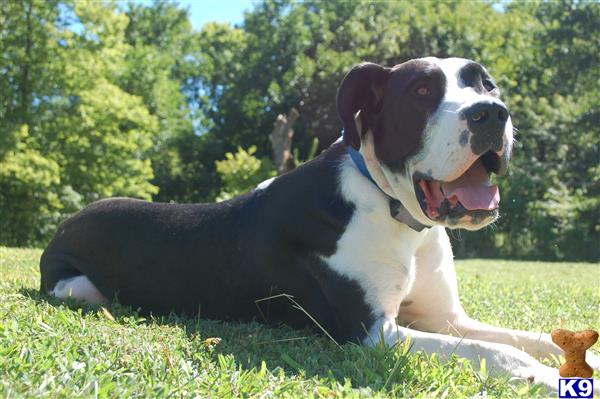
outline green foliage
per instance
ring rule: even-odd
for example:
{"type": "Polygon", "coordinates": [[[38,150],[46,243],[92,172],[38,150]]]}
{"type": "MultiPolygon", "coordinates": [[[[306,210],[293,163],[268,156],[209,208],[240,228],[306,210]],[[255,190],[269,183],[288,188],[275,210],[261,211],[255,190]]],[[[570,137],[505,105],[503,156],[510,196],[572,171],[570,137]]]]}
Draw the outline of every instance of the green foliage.
{"type": "Polygon", "coordinates": [[[156,2],[151,8],[140,4],[129,4],[124,14],[129,18],[125,33],[125,39],[131,50],[125,54],[126,59],[124,72],[119,78],[119,84],[129,93],[141,97],[143,104],[158,121],[158,132],[153,137],[153,146],[149,153],[155,177],[151,180],[153,185],[160,187],[160,192],[153,192],[153,199],[160,201],[184,201],[198,198],[198,194],[187,188],[196,177],[194,167],[189,165],[192,160],[184,158],[182,153],[199,138],[193,134],[193,125],[200,117],[191,108],[195,101],[191,98],[186,98],[185,81],[196,74],[197,63],[192,55],[196,52],[195,36],[186,10],[179,8],[177,4],[166,2],[156,2]]]}
{"type": "Polygon", "coordinates": [[[125,41],[126,16],[107,3],[88,2],[66,3],[24,1],[2,3],[6,17],[0,37],[2,48],[6,46],[12,50],[21,43],[22,51],[9,52],[1,60],[8,65],[0,80],[7,94],[2,105],[3,139],[0,143],[0,173],[3,188],[0,195],[0,218],[3,222],[0,241],[13,244],[33,244],[46,241],[54,232],[58,222],[84,205],[98,198],[119,195],[150,199],[159,189],[151,183],[153,172],[149,157],[159,126],[156,116],[152,115],[139,97],[126,92],[118,80],[129,66],[125,57],[132,49],[125,41]],[[78,34],[71,29],[58,9],[59,5],[72,12],[82,24],[78,34]],[[16,36],[7,35],[9,30],[16,32],[16,36]]]}
{"type": "Polygon", "coordinates": [[[61,203],[57,194],[60,182],[59,167],[56,162],[45,158],[42,154],[29,146],[31,140],[28,133],[28,128],[25,124],[16,134],[16,142],[13,150],[6,153],[0,163],[0,208],[2,212],[0,231],[0,241],[14,245],[26,245],[40,238],[48,227],[53,227],[52,223],[48,223],[62,207],[61,203]],[[29,231],[34,226],[38,227],[33,231],[29,231]],[[17,197],[20,201],[13,201],[17,197]]]}
{"type": "Polygon", "coordinates": [[[226,200],[247,192],[253,189],[261,182],[276,175],[274,167],[271,161],[267,158],[259,159],[254,156],[257,150],[256,146],[252,146],[246,151],[239,146],[235,154],[229,152],[225,154],[226,159],[220,161],[216,161],[216,168],[222,181],[222,190],[216,201],[221,201],[226,200]]]}
{"type": "Polygon", "coordinates": [[[507,14],[521,16],[529,14],[528,36],[521,39],[531,49],[514,55],[514,76],[519,85],[510,86],[507,93],[512,112],[513,122],[519,129],[510,176],[501,186],[503,218],[485,242],[471,233],[465,233],[467,244],[477,249],[488,246],[488,251],[478,251],[479,256],[510,256],[535,259],[600,259],[600,251],[597,244],[600,240],[600,180],[597,172],[600,144],[600,91],[588,89],[591,82],[600,82],[600,56],[597,51],[588,51],[600,40],[600,27],[594,22],[600,14],[600,3],[549,2],[545,3],[511,3],[507,14]]]}

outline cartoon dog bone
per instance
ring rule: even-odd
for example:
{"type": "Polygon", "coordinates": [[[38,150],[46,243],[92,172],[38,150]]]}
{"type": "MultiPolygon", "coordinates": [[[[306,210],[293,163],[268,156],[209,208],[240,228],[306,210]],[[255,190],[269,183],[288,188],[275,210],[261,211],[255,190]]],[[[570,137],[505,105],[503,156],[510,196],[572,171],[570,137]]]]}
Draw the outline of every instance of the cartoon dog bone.
{"type": "Polygon", "coordinates": [[[553,330],[551,334],[552,341],[562,349],[565,353],[565,363],[560,367],[559,372],[560,376],[566,378],[570,377],[591,378],[593,374],[593,369],[585,362],[585,351],[589,348],[598,340],[599,334],[593,330],[586,330],[578,332],[574,332],[563,329],[553,330]]]}

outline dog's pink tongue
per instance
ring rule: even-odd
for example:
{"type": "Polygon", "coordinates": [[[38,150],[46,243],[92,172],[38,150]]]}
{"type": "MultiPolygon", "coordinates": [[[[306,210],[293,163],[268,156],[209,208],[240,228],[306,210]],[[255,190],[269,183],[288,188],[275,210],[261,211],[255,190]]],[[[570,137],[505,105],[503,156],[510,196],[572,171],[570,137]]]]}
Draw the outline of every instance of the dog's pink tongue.
{"type": "Polygon", "coordinates": [[[489,176],[482,163],[481,160],[477,160],[466,172],[457,179],[451,182],[446,183],[442,183],[442,189],[446,198],[450,199],[454,196],[467,210],[492,210],[498,208],[500,197],[498,186],[489,185],[489,176]]]}

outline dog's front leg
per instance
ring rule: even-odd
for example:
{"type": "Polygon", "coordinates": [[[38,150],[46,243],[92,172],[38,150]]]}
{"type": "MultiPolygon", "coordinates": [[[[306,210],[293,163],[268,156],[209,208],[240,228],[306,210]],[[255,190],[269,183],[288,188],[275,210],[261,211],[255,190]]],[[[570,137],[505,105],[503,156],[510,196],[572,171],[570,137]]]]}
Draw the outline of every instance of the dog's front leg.
{"type": "MultiPolygon", "coordinates": [[[[518,349],[523,350],[538,359],[550,358],[556,356],[563,355],[563,351],[556,345],[552,341],[549,334],[509,329],[490,325],[473,319],[466,314],[460,302],[451,246],[448,236],[443,228],[432,228],[428,234],[423,247],[417,254],[417,277],[409,294],[404,300],[399,313],[401,323],[414,329],[457,336],[463,338],[494,343],[510,345],[518,349]]],[[[594,368],[600,371],[600,358],[589,351],[586,354],[586,361],[594,368]]]]}
{"type": "Polygon", "coordinates": [[[538,359],[550,358],[552,355],[556,356],[563,355],[563,351],[556,345],[552,342],[549,334],[509,329],[491,325],[472,319],[461,308],[459,311],[423,316],[413,321],[411,325],[415,328],[422,330],[436,332],[474,340],[478,340],[509,345],[513,346],[524,351],[538,359]]]}
{"type": "Polygon", "coordinates": [[[470,361],[475,368],[479,367],[482,359],[486,359],[487,368],[491,375],[499,376],[504,375],[513,377],[517,379],[541,384],[549,391],[556,392],[558,388],[558,370],[544,365],[540,363],[528,354],[509,345],[493,343],[468,339],[462,339],[452,336],[425,332],[399,326],[393,318],[382,318],[372,327],[369,334],[363,342],[367,345],[375,345],[382,337],[386,344],[392,346],[410,339],[410,352],[422,351],[428,354],[437,353],[443,361],[449,360],[454,354],[470,361]]]}
{"type": "MultiPolygon", "coordinates": [[[[459,335],[466,338],[511,345],[524,351],[539,359],[547,358],[551,356],[564,356],[563,350],[553,343],[549,334],[515,330],[489,325],[473,319],[464,313],[457,315],[454,320],[438,320],[437,324],[443,331],[453,335],[459,335]]],[[[595,369],[600,371],[600,357],[594,354],[590,351],[586,351],[586,362],[595,369]]]]}

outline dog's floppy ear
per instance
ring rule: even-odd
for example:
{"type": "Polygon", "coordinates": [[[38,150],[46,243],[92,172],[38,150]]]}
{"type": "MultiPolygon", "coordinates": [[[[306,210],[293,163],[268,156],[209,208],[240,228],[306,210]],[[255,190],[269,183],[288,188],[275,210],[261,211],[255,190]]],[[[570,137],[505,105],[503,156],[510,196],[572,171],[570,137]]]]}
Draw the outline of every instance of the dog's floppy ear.
{"type": "Polygon", "coordinates": [[[354,117],[357,111],[361,110],[361,120],[363,123],[363,131],[367,128],[364,123],[367,121],[370,114],[377,111],[383,98],[384,89],[391,72],[391,68],[384,67],[377,64],[365,62],[355,66],[344,78],[338,90],[337,97],[337,112],[343,124],[344,132],[344,143],[351,146],[357,150],[360,148],[360,134],[357,130],[355,124],[354,117]]]}

